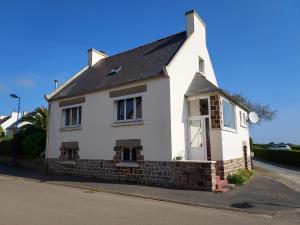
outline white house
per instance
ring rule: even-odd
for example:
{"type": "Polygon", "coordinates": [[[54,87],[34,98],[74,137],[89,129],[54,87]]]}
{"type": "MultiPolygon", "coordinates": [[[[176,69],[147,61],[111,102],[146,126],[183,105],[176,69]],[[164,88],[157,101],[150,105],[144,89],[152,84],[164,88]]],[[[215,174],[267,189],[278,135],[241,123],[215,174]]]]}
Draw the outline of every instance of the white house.
{"type": "Polygon", "coordinates": [[[186,13],[186,30],[151,43],[111,56],[103,52],[92,49],[88,50],[88,65],[52,93],[46,96],[50,110],[46,154],[48,170],[55,173],[84,176],[92,176],[150,184],[206,190],[214,190],[219,175],[222,179],[228,174],[250,165],[249,156],[249,133],[247,125],[247,108],[219,88],[206,45],[206,25],[193,9],[186,13]]]}
{"type": "MultiPolygon", "coordinates": [[[[13,136],[12,135],[9,130],[8,128],[12,126],[11,125],[15,124],[16,120],[17,122],[18,117],[18,113],[13,111],[10,116],[1,116],[0,119],[0,126],[3,128],[5,135],[9,136],[13,136]]],[[[19,113],[19,118],[21,117],[21,113],[19,113]]]]}

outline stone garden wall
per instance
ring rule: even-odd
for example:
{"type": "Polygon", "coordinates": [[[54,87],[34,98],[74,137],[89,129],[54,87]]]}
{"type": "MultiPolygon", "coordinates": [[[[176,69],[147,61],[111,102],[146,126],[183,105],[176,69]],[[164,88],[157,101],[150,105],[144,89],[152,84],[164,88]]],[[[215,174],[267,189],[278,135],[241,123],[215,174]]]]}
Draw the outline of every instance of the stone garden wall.
{"type": "Polygon", "coordinates": [[[101,178],[107,180],[126,182],[155,186],[158,186],[174,188],[199,190],[204,191],[213,191],[215,188],[215,183],[216,167],[215,162],[204,162],[182,161],[142,161],[137,164],[117,163],[113,160],[88,160],[80,159],[75,162],[63,162],[58,159],[48,159],[47,166],[47,172],[54,174],[87,177],[92,177],[101,178]]]}
{"type": "Polygon", "coordinates": [[[225,179],[229,174],[233,174],[237,172],[238,172],[239,169],[251,169],[251,160],[250,156],[247,156],[247,167],[245,166],[246,162],[244,157],[229,160],[221,161],[217,161],[216,164],[216,174],[222,178],[220,179],[225,179]]]}

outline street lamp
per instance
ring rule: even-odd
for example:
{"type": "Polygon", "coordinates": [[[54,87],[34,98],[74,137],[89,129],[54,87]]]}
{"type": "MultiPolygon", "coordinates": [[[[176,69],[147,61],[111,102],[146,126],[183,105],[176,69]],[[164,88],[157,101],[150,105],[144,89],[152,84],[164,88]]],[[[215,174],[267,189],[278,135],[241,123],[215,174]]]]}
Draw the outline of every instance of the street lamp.
{"type": "MultiPolygon", "coordinates": [[[[17,120],[15,126],[15,131],[17,131],[18,126],[19,122],[19,118],[20,106],[21,97],[17,96],[19,95],[14,94],[10,94],[11,97],[17,99],[18,99],[18,107],[17,116],[17,120]]],[[[12,162],[12,166],[15,162],[16,156],[16,144],[14,139],[13,144],[13,151],[12,162]]]]}
{"type": "Polygon", "coordinates": [[[14,94],[10,94],[11,97],[17,99],[18,99],[18,106],[17,117],[16,126],[16,130],[18,127],[19,117],[20,105],[21,97],[17,96],[19,95],[14,94]]]}

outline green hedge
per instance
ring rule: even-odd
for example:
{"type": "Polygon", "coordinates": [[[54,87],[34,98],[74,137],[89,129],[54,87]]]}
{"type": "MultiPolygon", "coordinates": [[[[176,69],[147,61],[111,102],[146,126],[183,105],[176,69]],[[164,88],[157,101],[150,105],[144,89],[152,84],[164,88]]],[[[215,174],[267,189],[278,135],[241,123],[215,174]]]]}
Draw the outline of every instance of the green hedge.
{"type": "Polygon", "coordinates": [[[0,138],[0,155],[6,156],[10,156],[12,147],[12,139],[4,138],[0,138]]]}
{"type": "Polygon", "coordinates": [[[34,133],[29,135],[25,137],[24,138],[22,142],[22,155],[29,159],[39,158],[41,153],[45,150],[46,138],[46,134],[43,132],[36,132],[34,133]]]}
{"type": "Polygon", "coordinates": [[[300,151],[300,146],[298,145],[291,145],[292,150],[296,151],[300,151]]]}
{"type": "Polygon", "coordinates": [[[255,148],[253,149],[255,157],[265,160],[281,163],[289,165],[296,166],[300,167],[300,152],[296,151],[292,151],[274,150],[268,150],[259,148],[255,148]]]}

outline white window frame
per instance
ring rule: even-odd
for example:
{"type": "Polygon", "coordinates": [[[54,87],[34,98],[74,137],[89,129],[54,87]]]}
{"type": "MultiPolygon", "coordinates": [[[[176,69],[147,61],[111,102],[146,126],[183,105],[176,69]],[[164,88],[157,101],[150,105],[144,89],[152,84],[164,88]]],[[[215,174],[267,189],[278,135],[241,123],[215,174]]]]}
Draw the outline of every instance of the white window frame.
{"type": "Polygon", "coordinates": [[[222,97],[221,99],[222,105],[221,104],[222,110],[222,119],[223,121],[222,126],[223,130],[233,132],[237,132],[237,109],[236,105],[232,102],[228,100],[227,99],[222,97]],[[224,100],[229,103],[233,105],[234,117],[235,124],[235,128],[226,127],[224,124],[224,119],[223,104],[223,100],[224,100]]]}
{"type": "Polygon", "coordinates": [[[143,102],[144,96],[139,93],[137,94],[135,94],[123,96],[113,98],[113,106],[114,110],[113,115],[113,120],[115,123],[130,122],[142,121],[143,119],[143,102]],[[126,100],[132,98],[133,98],[133,111],[134,109],[133,115],[133,119],[126,119],[126,100]],[[124,100],[124,118],[123,120],[119,120],[117,119],[118,109],[117,101],[119,101],[120,100],[124,100]],[[142,109],[142,113],[141,118],[136,118],[136,99],[137,97],[141,97],[142,101],[141,105],[142,109]]]}
{"type": "Polygon", "coordinates": [[[81,104],[77,104],[75,105],[65,106],[61,108],[61,127],[64,128],[68,128],[81,127],[82,125],[83,112],[83,108],[81,104]],[[72,110],[70,110],[70,125],[66,126],[65,124],[66,114],[63,112],[67,109],[71,109],[73,108],[77,108],[77,123],[76,125],[71,125],[72,114],[72,110]],[[81,124],[78,123],[79,121],[79,107],[81,107],[81,124]]]}
{"type": "Polygon", "coordinates": [[[241,110],[239,110],[240,114],[240,126],[246,128],[247,126],[247,113],[241,110]]]}
{"type": "Polygon", "coordinates": [[[198,72],[204,75],[205,75],[205,61],[200,55],[198,58],[198,72]]]}

